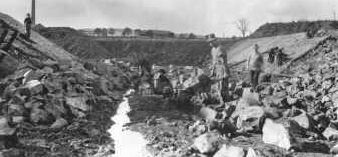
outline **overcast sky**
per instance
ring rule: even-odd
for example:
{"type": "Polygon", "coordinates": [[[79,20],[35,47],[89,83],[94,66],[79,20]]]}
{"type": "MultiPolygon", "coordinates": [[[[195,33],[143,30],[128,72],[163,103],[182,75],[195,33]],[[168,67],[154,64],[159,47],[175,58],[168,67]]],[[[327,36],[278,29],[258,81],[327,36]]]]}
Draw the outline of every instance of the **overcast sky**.
{"type": "MultiPolygon", "coordinates": [[[[122,28],[126,27],[146,29],[161,29],[179,32],[202,34],[215,33],[219,36],[224,36],[240,35],[235,26],[235,21],[240,18],[245,18],[249,20],[250,24],[250,28],[253,32],[259,26],[268,22],[279,22],[303,20],[328,19],[333,19],[333,11],[337,9],[337,18],[338,16],[338,0],[36,0],[37,6],[37,22],[47,26],[68,26],[76,28],[84,28],[107,27],[122,28]]],[[[0,0],[0,12],[6,13],[20,20],[24,19],[25,13],[30,12],[30,6],[31,0],[0,0]]]]}

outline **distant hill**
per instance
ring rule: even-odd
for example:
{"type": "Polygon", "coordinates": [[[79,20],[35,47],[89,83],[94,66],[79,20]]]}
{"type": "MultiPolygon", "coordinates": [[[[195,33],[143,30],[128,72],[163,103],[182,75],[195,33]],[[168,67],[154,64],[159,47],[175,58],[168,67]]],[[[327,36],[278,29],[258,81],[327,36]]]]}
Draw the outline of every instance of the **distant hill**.
{"type": "Polygon", "coordinates": [[[285,35],[297,33],[306,32],[308,28],[314,27],[321,28],[327,30],[338,29],[338,21],[298,21],[298,22],[278,23],[268,23],[263,25],[257,29],[254,33],[250,35],[250,38],[255,38],[268,37],[281,35],[285,35]]]}
{"type": "Polygon", "coordinates": [[[104,48],[102,47],[94,40],[82,33],[81,33],[74,29],[66,27],[44,27],[40,25],[38,25],[35,30],[41,34],[43,36],[47,38],[58,45],[62,47],[66,50],[74,55],[79,57],[83,59],[96,59],[107,58],[111,57],[109,52],[104,48]]]}

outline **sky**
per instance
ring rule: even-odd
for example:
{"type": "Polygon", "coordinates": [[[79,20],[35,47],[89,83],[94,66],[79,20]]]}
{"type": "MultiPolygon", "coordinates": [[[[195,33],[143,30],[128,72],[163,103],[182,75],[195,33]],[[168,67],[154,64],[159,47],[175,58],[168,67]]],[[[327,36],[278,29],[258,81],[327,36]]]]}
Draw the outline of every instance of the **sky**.
{"type": "MultiPolygon", "coordinates": [[[[240,34],[236,27],[236,21],[241,18],[246,18],[249,22],[249,26],[251,33],[260,26],[268,22],[283,22],[303,20],[334,19],[334,10],[337,10],[337,19],[338,17],[338,0],[36,0],[36,6],[37,22],[47,26],[54,27],[59,26],[72,27],[77,29],[82,28],[88,28],[105,27],[122,28],[129,27],[135,29],[152,29],[169,30],[178,33],[194,33],[203,35],[213,33],[220,37],[229,37],[240,34]]],[[[8,14],[19,20],[23,20],[27,12],[30,12],[31,0],[0,0],[0,12],[8,14]]]]}

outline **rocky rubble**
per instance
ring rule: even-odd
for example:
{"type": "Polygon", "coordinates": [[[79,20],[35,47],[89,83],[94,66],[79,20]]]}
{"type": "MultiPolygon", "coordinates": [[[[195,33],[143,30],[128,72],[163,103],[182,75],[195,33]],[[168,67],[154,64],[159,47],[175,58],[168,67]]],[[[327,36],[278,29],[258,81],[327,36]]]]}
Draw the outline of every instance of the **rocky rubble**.
{"type": "MultiPolygon", "coordinates": [[[[23,28],[21,24],[8,16],[0,13],[0,65],[1,69],[0,76],[0,156],[76,156],[93,155],[97,153],[102,145],[107,145],[111,144],[111,139],[106,131],[112,123],[109,119],[114,113],[121,98],[123,93],[128,89],[130,84],[129,80],[131,73],[126,65],[116,63],[109,65],[97,63],[90,69],[85,66],[74,56],[46,40],[34,31],[31,39],[26,39],[23,32],[23,28]]],[[[110,154],[114,152],[113,147],[111,147],[110,154]]]]}
{"type": "Polygon", "coordinates": [[[282,149],[281,156],[305,155],[305,153],[318,153],[323,155],[332,153],[336,155],[337,151],[335,145],[338,139],[337,118],[337,92],[338,86],[336,77],[338,60],[336,38],[331,36],[319,44],[315,49],[304,56],[300,59],[294,61],[284,73],[291,76],[287,78],[280,78],[278,82],[265,84],[260,87],[258,93],[252,93],[246,88],[239,87],[239,83],[234,89],[241,88],[243,92],[238,100],[233,96],[234,101],[229,102],[222,106],[212,104],[207,99],[211,97],[204,97],[203,100],[196,101],[196,99],[201,99],[201,96],[192,96],[193,102],[198,102],[197,105],[201,106],[200,115],[204,118],[206,123],[193,124],[189,129],[193,132],[197,132],[204,133],[196,139],[202,139],[212,131],[216,131],[214,138],[218,136],[226,136],[225,140],[228,145],[223,145],[219,144],[209,149],[213,142],[194,148],[199,152],[208,156],[235,156],[266,156],[265,150],[268,145],[276,146],[282,149]],[[261,140],[266,148],[256,146],[250,147],[237,142],[232,141],[244,135],[244,141],[249,141],[254,135],[259,135],[261,140]],[[206,154],[205,148],[211,151],[206,154]],[[228,125],[220,125],[225,123],[228,125]]]}

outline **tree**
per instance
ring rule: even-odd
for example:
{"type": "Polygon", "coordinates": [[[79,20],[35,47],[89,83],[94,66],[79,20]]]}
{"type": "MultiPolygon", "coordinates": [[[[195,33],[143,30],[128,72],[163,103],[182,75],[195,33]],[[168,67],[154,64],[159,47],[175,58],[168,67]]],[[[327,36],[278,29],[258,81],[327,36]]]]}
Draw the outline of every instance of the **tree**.
{"type": "Polygon", "coordinates": [[[115,33],[115,29],[113,28],[109,28],[108,31],[109,34],[113,36],[115,33]]]}
{"type": "Polygon", "coordinates": [[[131,29],[127,27],[123,30],[122,35],[124,36],[128,36],[132,34],[132,29],[131,29]]]}
{"type": "Polygon", "coordinates": [[[97,35],[95,36],[101,36],[102,32],[102,29],[101,28],[97,28],[93,30],[95,31],[93,32],[97,35]]]}
{"type": "Polygon", "coordinates": [[[189,35],[189,39],[196,39],[197,38],[195,34],[191,33],[189,35]]]}
{"type": "Polygon", "coordinates": [[[135,32],[136,37],[137,36],[141,36],[142,32],[140,29],[136,29],[135,32]]]}
{"type": "Polygon", "coordinates": [[[237,30],[238,28],[241,33],[242,35],[242,37],[246,37],[246,35],[249,30],[249,23],[247,19],[243,18],[239,19],[236,23],[237,30]]]}
{"type": "Polygon", "coordinates": [[[102,36],[107,37],[108,35],[108,30],[105,28],[103,28],[101,34],[102,32],[102,36]]]}

